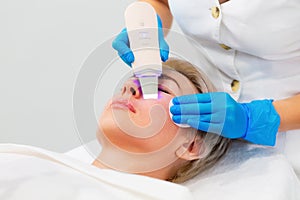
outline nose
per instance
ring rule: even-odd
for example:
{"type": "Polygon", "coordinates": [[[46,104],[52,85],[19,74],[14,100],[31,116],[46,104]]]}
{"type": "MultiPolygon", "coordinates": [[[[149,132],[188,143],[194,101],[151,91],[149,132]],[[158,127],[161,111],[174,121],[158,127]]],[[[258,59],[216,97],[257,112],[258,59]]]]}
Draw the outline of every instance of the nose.
{"type": "Polygon", "coordinates": [[[140,98],[142,94],[141,95],[140,87],[138,83],[135,81],[139,81],[137,80],[132,80],[134,81],[130,81],[125,84],[122,89],[122,96],[131,96],[135,98],[140,98]]]}

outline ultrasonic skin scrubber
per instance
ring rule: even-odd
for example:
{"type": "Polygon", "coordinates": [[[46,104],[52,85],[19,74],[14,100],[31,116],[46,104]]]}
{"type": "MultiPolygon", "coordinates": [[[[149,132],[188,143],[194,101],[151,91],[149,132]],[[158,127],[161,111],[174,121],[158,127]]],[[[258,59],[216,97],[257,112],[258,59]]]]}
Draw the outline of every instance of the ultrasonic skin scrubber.
{"type": "Polygon", "coordinates": [[[159,43],[158,36],[158,25],[156,12],[153,7],[149,4],[144,2],[135,2],[128,6],[125,12],[125,21],[128,35],[129,39],[130,47],[133,52],[135,59],[132,65],[133,70],[134,74],[139,80],[141,87],[144,99],[158,99],[158,78],[162,72],[162,65],[160,55],[159,43]]]}

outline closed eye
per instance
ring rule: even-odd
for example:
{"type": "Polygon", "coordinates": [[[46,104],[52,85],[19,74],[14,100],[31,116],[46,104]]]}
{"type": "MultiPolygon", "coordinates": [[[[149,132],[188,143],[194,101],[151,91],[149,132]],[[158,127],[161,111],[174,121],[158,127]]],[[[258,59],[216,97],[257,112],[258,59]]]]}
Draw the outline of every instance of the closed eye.
{"type": "Polygon", "coordinates": [[[168,92],[168,91],[161,88],[158,88],[158,90],[167,94],[170,94],[170,92],[168,92]]]}

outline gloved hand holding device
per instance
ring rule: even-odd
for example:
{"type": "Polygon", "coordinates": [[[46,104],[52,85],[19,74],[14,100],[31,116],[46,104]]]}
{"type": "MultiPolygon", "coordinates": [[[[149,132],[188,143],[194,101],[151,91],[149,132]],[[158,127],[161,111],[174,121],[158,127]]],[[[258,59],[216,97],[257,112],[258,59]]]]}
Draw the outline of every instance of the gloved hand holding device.
{"type": "MultiPolygon", "coordinates": [[[[112,44],[113,47],[116,51],[117,49],[118,54],[121,58],[127,65],[131,66],[131,64],[134,60],[134,55],[131,49],[130,48],[127,30],[125,27],[121,32],[115,39],[112,44]]],[[[165,41],[162,27],[162,23],[160,18],[157,14],[158,25],[159,39],[160,53],[161,59],[164,63],[168,58],[169,54],[169,47],[166,41],[165,41]]]]}
{"type": "Polygon", "coordinates": [[[172,100],[174,105],[169,109],[172,114],[172,120],[177,123],[187,124],[196,129],[219,134],[227,138],[242,138],[250,142],[257,144],[275,146],[276,136],[280,122],[280,118],[273,105],[271,100],[256,100],[249,103],[238,103],[228,94],[224,92],[214,92],[212,93],[196,94],[176,97],[172,100]]]}

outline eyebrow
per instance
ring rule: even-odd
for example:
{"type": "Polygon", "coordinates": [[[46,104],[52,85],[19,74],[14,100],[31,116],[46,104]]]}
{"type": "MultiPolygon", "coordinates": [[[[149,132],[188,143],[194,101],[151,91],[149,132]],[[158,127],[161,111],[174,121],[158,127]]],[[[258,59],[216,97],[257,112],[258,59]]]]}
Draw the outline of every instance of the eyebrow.
{"type": "MultiPolygon", "coordinates": [[[[177,79],[173,79],[175,78],[169,76],[165,74],[161,74],[158,78],[159,79],[164,79],[173,81],[178,87],[180,89],[181,88],[176,80],[177,79]]],[[[135,75],[133,75],[129,78],[136,78],[135,75]]]]}
{"type": "Polygon", "coordinates": [[[161,74],[159,78],[159,79],[163,79],[170,80],[174,82],[175,82],[175,83],[178,87],[179,89],[180,87],[178,83],[174,78],[169,76],[165,74],[161,74]]]}

